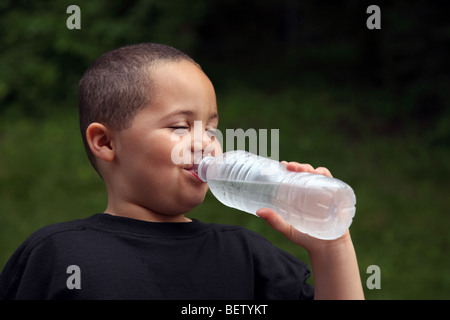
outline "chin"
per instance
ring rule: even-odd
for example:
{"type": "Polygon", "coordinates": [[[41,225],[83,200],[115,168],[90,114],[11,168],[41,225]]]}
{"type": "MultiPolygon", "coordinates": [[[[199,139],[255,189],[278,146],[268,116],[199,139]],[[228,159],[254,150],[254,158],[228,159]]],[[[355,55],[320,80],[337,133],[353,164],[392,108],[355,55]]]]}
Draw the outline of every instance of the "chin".
{"type": "Polygon", "coordinates": [[[206,192],[205,192],[201,194],[197,194],[190,198],[186,200],[186,208],[187,208],[186,212],[193,210],[194,208],[198,206],[204,201],[206,194],[206,192]]]}
{"type": "Polygon", "coordinates": [[[198,192],[194,195],[188,199],[187,199],[186,203],[189,208],[188,212],[189,211],[192,210],[198,206],[202,204],[206,196],[207,191],[208,189],[206,184],[206,187],[202,192],[198,192]]]}

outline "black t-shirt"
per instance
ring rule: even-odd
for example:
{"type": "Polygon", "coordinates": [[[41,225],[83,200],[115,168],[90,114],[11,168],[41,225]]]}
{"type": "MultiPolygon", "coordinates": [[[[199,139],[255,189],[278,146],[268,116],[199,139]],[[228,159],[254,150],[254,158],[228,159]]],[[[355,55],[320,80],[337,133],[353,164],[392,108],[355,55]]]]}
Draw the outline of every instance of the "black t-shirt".
{"type": "Polygon", "coordinates": [[[88,218],[47,226],[33,233],[15,252],[6,265],[0,276],[0,299],[193,299],[225,299],[230,300],[247,299],[310,299],[313,295],[313,289],[306,281],[310,274],[308,267],[293,256],[277,248],[260,235],[238,226],[207,224],[196,220],[186,223],[155,223],[104,214],[96,214],[88,218]]]}

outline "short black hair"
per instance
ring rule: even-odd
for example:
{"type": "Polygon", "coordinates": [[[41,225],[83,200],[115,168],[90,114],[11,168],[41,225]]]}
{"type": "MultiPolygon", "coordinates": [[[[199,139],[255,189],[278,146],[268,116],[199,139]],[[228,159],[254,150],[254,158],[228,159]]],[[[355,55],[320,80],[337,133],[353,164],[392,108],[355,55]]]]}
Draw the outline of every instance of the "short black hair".
{"type": "Polygon", "coordinates": [[[108,52],[99,57],[85,72],[79,83],[79,114],[80,128],[84,144],[89,160],[97,171],[95,157],[91,151],[86,139],[86,130],[91,123],[98,122],[117,130],[124,129],[128,127],[137,112],[151,103],[153,90],[151,68],[163,62],[176,62],[187,60],[197,64],[191,57],[177,49],[164,44],[150,43],[142,43],[122,47],[108,52]]]}

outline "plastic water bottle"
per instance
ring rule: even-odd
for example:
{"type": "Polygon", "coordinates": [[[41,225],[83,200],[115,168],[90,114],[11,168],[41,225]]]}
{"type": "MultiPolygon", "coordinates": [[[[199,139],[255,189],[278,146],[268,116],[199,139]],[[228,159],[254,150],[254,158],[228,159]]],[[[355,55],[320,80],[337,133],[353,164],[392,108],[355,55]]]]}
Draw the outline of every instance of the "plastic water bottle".
{"type": "Polygon", "coordinates": [[[288,171],[283,163],[240,150],[226,152],[216,157],[206,157],[202,159],[195,170],[202,181],[207,182],[212,193],[222,203],[230,207],[256,215],[256,211],[261,208],[269,208],[273,210],[299,231],[320,239],[335,239],[343,235],[352,222],[355,212],[356,197],[352,188],[340,180],[317,174],[288,171]]]}

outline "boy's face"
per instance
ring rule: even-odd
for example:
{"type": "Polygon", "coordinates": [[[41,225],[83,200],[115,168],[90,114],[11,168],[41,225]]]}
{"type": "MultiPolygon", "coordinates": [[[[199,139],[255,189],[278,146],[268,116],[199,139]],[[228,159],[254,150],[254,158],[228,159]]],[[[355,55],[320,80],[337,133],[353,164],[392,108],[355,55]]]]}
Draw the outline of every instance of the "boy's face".
{"type": "MultiPolygon", "coordinates": [[[[200,123],[203,133],[217,128],[218,122],[216,99],[212,83],[198,66],[188,61],[170,63],[163,63],[150,72],[154,85],[153,99],[150,105],[139,111],[135,116],[129,128],[114,132],[114,142],[116,150],[114,179],[108,192],[124,204],[131,205],[135,208],[145,209],[162,221],[174,221],[174,218],[187,212],[202,202],[207,191],[207,185],[196,178],[191,169],[194,162],[194,152],[216,143],[218,153],[221,149],[217,140],[205,134],[199,140],[198,131],[194,138],[194,121],[196,121],[196,131],[200,123]],[[183,156],[184,163],[174,162],[174,154],[183,156]]],[[[148,216],[149,220],[155,220],[148,216]]]]}

